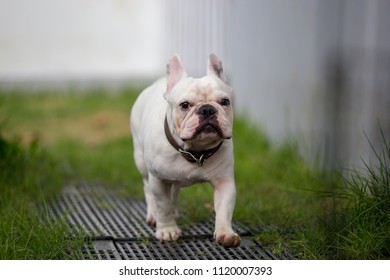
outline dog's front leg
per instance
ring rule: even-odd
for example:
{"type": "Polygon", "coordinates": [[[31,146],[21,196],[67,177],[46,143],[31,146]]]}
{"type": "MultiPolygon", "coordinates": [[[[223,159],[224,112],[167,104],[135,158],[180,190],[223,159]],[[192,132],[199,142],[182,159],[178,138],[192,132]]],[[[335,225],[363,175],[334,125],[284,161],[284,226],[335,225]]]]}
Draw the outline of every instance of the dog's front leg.
{"type": "Polygon", "coordinates": [[[211,182],[214,188],[214,208],[216,213],[215,228],[214,237],[219,244],[226,247],[237,247],[240,243],[240,238],[238,234],[233,231],[231,223],[234,207],[235,206],[236,190],[234,178],[224,178],[216,179],[211,182]]]}
{"type": "Polygon", "coordinates": [[[176,206],[172,203],[171,192],[171,184],[163,181],[150,174],[149,175],[149,185],[152,191],[156,205],[156,238],[161,241],[173,241],[178,239],[181,235],[181,230],[177,225],[175,219],[175,214],[176,206]]]}

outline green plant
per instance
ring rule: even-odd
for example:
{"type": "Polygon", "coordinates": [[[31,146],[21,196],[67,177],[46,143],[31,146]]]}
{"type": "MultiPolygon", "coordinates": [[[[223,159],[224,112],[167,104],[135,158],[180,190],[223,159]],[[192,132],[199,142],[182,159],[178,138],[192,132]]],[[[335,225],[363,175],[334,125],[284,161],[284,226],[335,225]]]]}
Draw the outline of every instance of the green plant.
{"type": "Polygon", "coordinates": [[[390,254],[390,172],[388,164],[390,157],[390,142],[387,141],[382,132],[383,140],[383,149],[378,153],[370,143],[376,158],[378,165],[369,164],[363,161],[365,168],[363,171],[353,170],[349,176],[344,179],[344,184],[326,195],[328,199],[331,198],[332,203],[328,210],[319,220],[317,227],[310,228],[303,236],[300,241],[307,258],[342,259],[388,259],[390,254]]]}
{"type": "Polygon", "coordinates": [[[82,239],[80,235],[76,235],[73,241],[66,238],[67,229],[63,221],[53,221],[43,214],[46,202],[58,194],[61,186],[61,173],[57,170],[55,162],[44,152],[39,147],[35,141],[25,148],[19,142],[7,140],[0,134],[0,218],[0,259],[55,259],[74,258],[78,257],[82,239]]]}

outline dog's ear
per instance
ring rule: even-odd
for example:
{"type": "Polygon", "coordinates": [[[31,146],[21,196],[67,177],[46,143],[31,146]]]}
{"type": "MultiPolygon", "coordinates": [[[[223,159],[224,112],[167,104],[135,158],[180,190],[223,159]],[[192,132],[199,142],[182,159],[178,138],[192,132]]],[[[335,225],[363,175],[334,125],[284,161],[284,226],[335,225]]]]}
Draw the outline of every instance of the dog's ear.
{"type": "Polygon", "coordinates": [[[186,73],[181,62],[180,58],[178,54],[175,54],[171,59],[168,64],[167,67],[167,86],[166,90],[164,94],[164,98],[167,98],[168,95],[177,82],[182,78],[186,76],[186,73]]]}
{"type": "Polygon", "coordinates": [[[223,82],[227,83],[227,80],[223,72],[223,68],[222,63],[217,56],[213,53],[212,52],[209,56],[208,63],[208,70],[207,74],[210,75],[214,75],[220,78],[223,82]]]}

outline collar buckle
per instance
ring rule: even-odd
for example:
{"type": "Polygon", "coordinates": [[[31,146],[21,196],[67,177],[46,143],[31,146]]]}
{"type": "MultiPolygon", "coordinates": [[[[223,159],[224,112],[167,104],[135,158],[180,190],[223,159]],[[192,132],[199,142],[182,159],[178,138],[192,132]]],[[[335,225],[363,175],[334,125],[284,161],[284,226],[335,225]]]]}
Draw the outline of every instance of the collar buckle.
{"type": "Polygon", "coordinates": [[[204,153],[203,153],[198,157],[200,158],[198,158],[190,152],[189,152],[181,149],[177,150],[181,153],[181,155],[187,159],[187,156],[191,157],[196,163],[197,163],[198,167],[202,167],[205,159],[204,158],[204,153]]]}

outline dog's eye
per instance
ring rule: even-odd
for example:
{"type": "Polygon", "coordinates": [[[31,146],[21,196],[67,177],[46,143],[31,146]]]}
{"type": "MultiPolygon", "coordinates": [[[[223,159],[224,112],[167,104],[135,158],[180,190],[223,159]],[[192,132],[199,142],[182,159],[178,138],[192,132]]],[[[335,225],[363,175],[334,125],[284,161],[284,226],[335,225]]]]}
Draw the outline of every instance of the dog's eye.
{"type": "Polygon", "coordinates": [[[225,98],[221,100],[220,104],[223,106],[229,106],[230,104],[230,100],[226,98],[225,98]]]}
{"type": "Polygon", "coordinates": [[[190,106],[189,102],[183,102],[178,106],[180,106],[182,110],[187,110],[190,106]]]}

